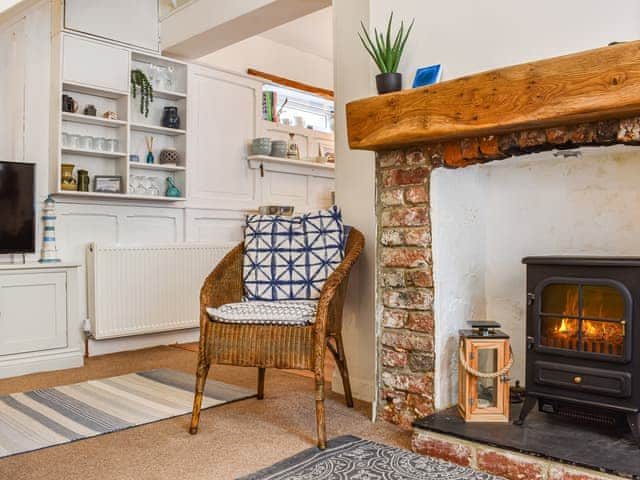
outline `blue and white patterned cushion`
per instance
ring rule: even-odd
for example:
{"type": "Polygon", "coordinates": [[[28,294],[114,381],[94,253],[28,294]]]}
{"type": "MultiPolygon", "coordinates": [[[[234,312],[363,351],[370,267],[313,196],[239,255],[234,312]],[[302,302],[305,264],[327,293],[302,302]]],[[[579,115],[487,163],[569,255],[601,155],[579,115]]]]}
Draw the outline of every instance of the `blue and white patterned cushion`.
{"type": "Polygon", "coordinates": [[[304,326],[315,323],[318,301],[247,301],[236,303],[226,304],[218,308],[206,308],[212,321],[239,324],[259,324],[304,326]]]}
{"type": "Polygon", "coordinates": [[[248,216],[244,245],[245,249],[243,271],[245,294],[246,300],[310,300],[319,298],[322,287],[327,279],[343,260],[344,231],[341,210],[334,206],[329,209],[294,217],[255,215],[248,216]]]}

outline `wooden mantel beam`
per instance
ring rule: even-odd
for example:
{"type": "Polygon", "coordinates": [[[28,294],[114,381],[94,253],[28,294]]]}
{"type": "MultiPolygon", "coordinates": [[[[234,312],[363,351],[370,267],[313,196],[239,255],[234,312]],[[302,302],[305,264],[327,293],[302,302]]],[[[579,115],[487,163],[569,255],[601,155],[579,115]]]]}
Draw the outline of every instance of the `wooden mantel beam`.
{"type": "Polygon", "coordinates": [[[437,143],[454,139],[491,135],[599,120],[628,117],[640,114],[640,40],[564,56],[488,71],[426,87],[368,98],[352,102],[347,105],[347,124],[350,148],[378,151],[425,143],[437,143]]]}

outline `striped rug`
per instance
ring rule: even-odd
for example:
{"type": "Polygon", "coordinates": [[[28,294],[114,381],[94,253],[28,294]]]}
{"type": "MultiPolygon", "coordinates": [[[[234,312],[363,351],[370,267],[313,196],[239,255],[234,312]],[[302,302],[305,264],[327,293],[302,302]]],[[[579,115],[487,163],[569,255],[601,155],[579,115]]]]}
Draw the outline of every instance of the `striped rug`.
{"type": "MultiPolygon", "coordinates": [[[[0,398],[0,458],[121,430],[185,414],[191,413],[195,376],[166,369],[154,370],[46,389],[14,394],[0,398]]],[[[254,396],[255,392],[228,384],[208,380],[201,408],[206,408],[254,396]]]]}

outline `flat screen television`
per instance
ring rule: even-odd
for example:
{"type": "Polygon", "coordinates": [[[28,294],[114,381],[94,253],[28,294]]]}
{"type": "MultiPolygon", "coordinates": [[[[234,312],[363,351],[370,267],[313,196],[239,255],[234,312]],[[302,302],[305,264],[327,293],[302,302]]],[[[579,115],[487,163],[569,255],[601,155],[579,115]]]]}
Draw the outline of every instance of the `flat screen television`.
{"type": "Polygon", "coordinates": [[[0,161],[0,254],[17,253],[35,253],[35,219],[34,196],[35,164],[0,161]]]}

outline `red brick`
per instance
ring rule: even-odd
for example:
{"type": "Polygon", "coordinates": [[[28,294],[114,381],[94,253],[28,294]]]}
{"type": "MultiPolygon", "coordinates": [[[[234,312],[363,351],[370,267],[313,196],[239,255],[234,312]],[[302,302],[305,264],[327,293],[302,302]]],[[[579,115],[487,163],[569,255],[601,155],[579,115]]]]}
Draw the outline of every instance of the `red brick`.
{"type": "Polygon", "coordinates": [[[538,461],[526,459],[522,457],[506,453],[501,453],[496,451],[483,449],[478,449],[477,454],[477,468],[488,473],[503,477],[509,480],[541,480],[545,478],[544,465],[538,461]]]}
{"type": "Polygon", "coordinates": [[[623,142],[636,142],[640,141],[640,117],[635,117],[629,119],[621,120],[620,123],[618,135],[618,141],[623,142]]]}
{"type": "Polygon", "coordinates": [[[405,236],[403,230],[391,229],[383,229],[381,236],[380,243],[385,246],[398,246],[405,245],[405,236]]]}
{"type": "Polygon", "coordinates": [[[394,403],[387,403],[382,410],[381,416],[385,420],[397,425],[403,429],[408,431],[412,430],[412,424],[416,417],[415,413],[412,408],[403,403],[399,405],[394,403]]]}
{"type": "Polygon", "coordinates": [[[434,332],[434,322],[433,313],[429,311],[423,312],[410,312],[406,321],[406,327],[409,329],[421,332],[430,333],[434,332]]]}
{"type": "Polygon", "coordinates": [[[555,145],[558,145],[566,143],[570,141],[570,133],[568,127],[555,127],[549,128],[545,130],[546,137],[548,142],[555,145]]]}
{"type": "Polygon", "coordinates": [[[594,142],[596,137],[596,124],[581,124],[575,126],[571,128],[571,139],[573,143],[580,144],[585,144],[594,142]]]}
{"type": "Polygon", "coordinates": [[[548,480],[606,480],[612,477],[606,477],[599,475],[595,472],[592,474],[579,471],[558,466],[552,466],[549,471],[548,480]]]}
{"type": "Polygon", "coordinates": [[[424,287],[426,288],[433,287],[433,277],[430,269],[423,270],[417,270],[407,271],[405,274],[405,282],[407,286],[418,287],[424,287]]]}
{"type": "Polygon", "coordinates": [[[414,351],[433,352],[433,339],[431,335],[425,335],[421,333],[406,331],[391,330],[382,332],[381,341],[382,345],[394,348],[401,351],[414,351]]]}
{"type": "Polygon", "coordinates": [[[426,160],[425,156],[421,148],[413,148],[405,152],[406,164],[409,165],[415,165],[424,164],[426,160]]]}
{"type": "Polygon", "coordinates": [[[467,160],[473,160],[477,159],[480,155],[479,147],[479,143],[477,138],[465,138],[461,140],[460,145],[462,157],[467,160]]]}
{"type": "Polygon", "coordinates": [[[404,191],[400,188],[386,190],[381,192],[381,196],[380,197],[382,205],[386,207],[393,206],[404,205],[404,191]]]}
{"type": "Polygon", "coordinates": [[[412,393],[431,395],[433,394],[433,383],[432,378],[428,375],[413,375],[384,371],[382,374],[382,380],[384,384],[395,389],[402,390],[412,393]]]}
{"type": "Polygon", "coordinates": [[[459,142],[455,141],[444,144],[444,150],[443,154],[444,164],[450,167],[456,168],[468,165],[463,159],[461,147],[459,142]]]}
{"type": "Polygon", "coordinates": [[[430,249],[422,248],[418,249],[412,248],[385,248],[382,250],[381,261],[381,265],[387,267],[416,268],[427,266],[431,259],[430,249]]]}
{"type": "Polygon", "coordinates": [[[431,310],[433,306],[433,291],[426,289],[406,289],[402,290],[387,290],[383,292],[383,302],[385,306],[392,308],[400,308],[420,310],[431,310]]]}
{"type": "Polygon", "coordinates": [[[445,460],[463,466],[468,467],[472,464],[473,452],[471,447],[459,443],[442,440],[417,434],[413,436],[411,448],[413,452],[445,460]]]}
{"type": "Polygon", "coordinates": [[[424,153],[426,158],[429,159],[430,163],[433,168],[437,167],[441,165],[443,160],[443,144],[431,144],[424,147],[424,153]]]}
{"type": "Polygon", "coordinates": [[[407,403],[414,411],[418,417],[424,417],[434,413],[433,399],[429,396],[424,396],[411,393],[407,395],[407,403]]]}
{"type": "Polygon", "coordinates": [[[429,222],[429,209],[425,207],[414,207],[410,208],[397,208],[383,211],[381,217],[381,223],[383,227],[404,226],[418,226],[427,225],[429,222]]]}
{"type": "Polygon", "coordinates": [[[390,367],[403,367],[407,366],[408,362],[408,353],[404,352],[400,352],[392,350],[386,349],[382,349],[381,360],[383,366],[390,367]]]}
{"type": "Polygon", "coordinates": [[[546,136],[544,131],[540,130],[527,130],[519,133],[518,138],[518,145],[522,148],[528,148],[542,145],[546,143],[546,136]]]}
{"type": "Polygon", "coordinates": [[[406,311],[400,310],[394,310],[384,309],[383,312],[382,321],[383,327],[390,328],[400,328],[404,327],[406,320],[408,315],[406,311]]]}
{"type": "Polygon", "coordinates": [[[429,177],[430,169],[423,167],[414,167],[416,168],[404,169],[394,169],[382,172],[382,180],[383,186],[387,187],[407,185],[424,183],[429,177]]]}
{"type": "Polygon", "coordinates": [[[401,288],[405,286],[405,279],[403,270],[385,270],[380,273],[380,277],[381,283],[383,287],[392,288],[401,288]]]}
{"type": "Polygon", "coordinates": [[[403,164],[405,159],[405,155],[403,150],[396,150],[392,151],[381,152],[377,154],[379,167],[383,168],[395,166],[399,166],[403,164]]]}
{"type": "Polygon", "coordinates": [[[409,354],[407,365],[412,372],[434,372],[434,357],[432,353],[418,352],[413,352],[409,354]]]}
{"type": "Polygon", "coordinates": [[[479,148],[482,155],[490,157],[497,156],[501,153],[499,148],[497,136],[492,135],[480,137],[479,148]]]}
{"type": "Polygon", "coordinates": [[[431,235],[430,228],[413,228],[406,231],[404,237],[404,241],[406,245],[411,246],[429,246],[431,243],[431,235]]]}
{"type": "Polygon", "coordinates": [[[414,186],[410,187],[405,190],[405,198],[407,203],[415,204],[428,203],[428,194],[426,186],[421,185],[419,186],[414,186]]]}

